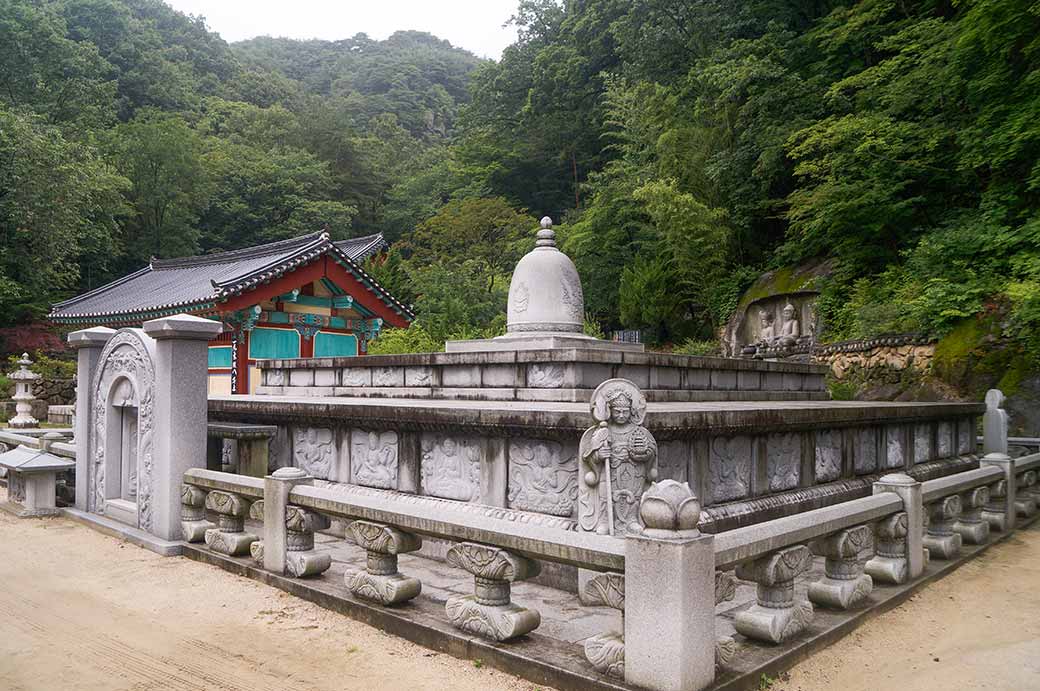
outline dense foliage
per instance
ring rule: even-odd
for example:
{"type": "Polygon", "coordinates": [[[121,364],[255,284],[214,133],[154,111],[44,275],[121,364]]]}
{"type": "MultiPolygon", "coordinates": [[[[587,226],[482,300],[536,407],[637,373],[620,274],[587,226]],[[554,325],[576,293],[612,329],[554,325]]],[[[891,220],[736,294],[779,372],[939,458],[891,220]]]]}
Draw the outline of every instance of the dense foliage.
{"type": "Polygon", "coordinates": [[[362,36],[335,42],[260,39],[229,46],[196,18],[177,13],[159,0],[0,0],[0,311],[0,326],[37,319],[54,300],[92,288],[144,265],[150,259],[235,248],[328,228],[336,238],[382,230],[392,239],[440,206],[415,206],[409,194],[398,193],[441,162],[467,94],[468,75],[480,64],[475,57],[425,33],[400,32],[381,42],[362,36]]]}
{"type": "Polygon", "coordinates": [[[337,43],[260,38],[228,47],[198,19],[182,16],[155,0],[3,0],[0,13],[0,313],[7,322],[35,314],[53,296],[82,290],[158,256],[235,247],[304,232],[326,224],[339,236],[382,230],[397,244],[373,272],[418,311],[421,330],[390,336],[381,347],[395,351],[500,331],[509,267],[530,244],[536,218],[548,214],[582,274],[590,316],[599,326],[643,329],[653,339],[703,353],[751,281],[765,269],[830,258],[820,308],[829,339],[918,330],[940,335],[977,313],[1001,314],[1001,331],[1027,353],[1040,354],[1040,7],[1032,0],[748,0],[520,0],[514,20],[520,35],[497,62],[483,62],[428,35],[403,31],[382,42],[361,35],[337,43]]]}

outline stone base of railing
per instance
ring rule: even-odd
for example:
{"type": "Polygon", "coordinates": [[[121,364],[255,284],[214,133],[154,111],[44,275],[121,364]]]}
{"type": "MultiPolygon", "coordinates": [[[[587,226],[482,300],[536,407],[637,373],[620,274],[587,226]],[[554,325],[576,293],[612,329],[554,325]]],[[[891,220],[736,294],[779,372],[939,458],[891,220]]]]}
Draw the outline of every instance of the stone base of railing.
{"type": "Polygon", "coordinates": [[[250,554],[250,545],[260,539],[256,536],[245,532],[225,532],[218,528],[213,528],[205,531],[205,544],[211,549],[216,552],[230,556],[242,556],[250,554]]]}
{"type": "Polygon", "coordinates": [[[923,543],[927,551],[932,558],[947,560],[953,559],[959,555],[963,542],[962,538],[960,534],[955,533],[948,535],[926,535],[923,539],[923,543]]]}
{"type": "Polygon", "coordinates": [[[453,625],[459,629],[497,641],[504,641],[524,635],[538,628],[541,622],[540,613],[536,610],[525,608],[512,603],[504,605],[486,605],[480,603],[475,595],[451,597],[445,604],[446,613],[453,625]]]}

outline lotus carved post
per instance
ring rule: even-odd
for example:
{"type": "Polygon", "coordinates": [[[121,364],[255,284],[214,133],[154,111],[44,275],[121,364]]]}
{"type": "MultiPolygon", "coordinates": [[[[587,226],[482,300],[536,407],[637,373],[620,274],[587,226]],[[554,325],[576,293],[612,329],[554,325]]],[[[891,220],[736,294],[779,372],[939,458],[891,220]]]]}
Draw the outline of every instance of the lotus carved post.
{"type": "Polygon", "coordinates": [[[865,572],[875,581],[892,585],[905,583],[909,573],[907,554],[908,517],[905,512],[898,512],[879,522],[875,529],[875,556],[865,563],[865,572]]]}
{"type": "Polygon", "coordinates": [[[184,484],[181,490],[181,522],[183,539],[187,542],[203,542],[206,531],[217,527],[207,520],[205,514],[205,503],[207,492],[195,486],[184,484]]]}
{"type": "Polygon", "coordinates": [[[808,597],[814,604],[837,609],[847,610],[863,602],[872,593],[873,583],[871,576],[864,574],[863,568],[858,561],[858,554],[872,544],[872,531],[869,525],[860,525],[814,541],[811,546],[812,553],[825,557],[825,577],[809,585],[808,597]]]}
{"type": "Polygon", "coordinates": [[[928,527],[923,542],[931,557],[936,559],[949,560],[954,558],[959,554],[963,542],[961,535],[955,532],[954,528],[962,511],[962,501],[960,495],[951,495],[926,507],[928,512],[928,527]]]}
{"type": "Polygon", "coordinates": [[[585,657],[598,672],[624,680],[624,633],[625,580],[623,573],[599,573],[585,584],[583,602],[588,605],[609,607],[619,610],[622,615],[621,632],[613,631],[594,635],[586,639],[584,646],[585,657]]]}
{"type": "Polygon", "coordinates": [[[811,602],[795,599],[794,582],[797,576],[810,568],[813,560],[810,550],[805,545],[797,545],[777,551],[736,567],[737,578],[757,582],[757,602],[748,609],[739,613],[734,622],[736,630],[747,637],[772,643],[781,643],[798,634],[810,624],[813,616],[813,608],[811,602]]]}
{"type": "Polygon", "coordinates": [[[539,575],[540,569],[538,562],[502,549],[477,543],[464,542],[453,545],[448,552],[447,558],[451,565],[465,570],[475,577],[475,595],[456,596],[447,600],[445,607],[448,617],[456,628],[496,641],[504,641],[529,633],[541,624],[540,613],[536,610],[521,607],[511,602],[511,582],[523,580],[539,575]]]}
{"type": "Polygon", "coordinates": [[[204,537],[206,545],[214,551],[231,556],[240,556],[250,553],[250,545],[258,540],[257,536],[244,532],[244,520],[250,504],[239,495],[221,491],[211,491],[206,495],[205,508],[218,514],[218,528],[206,530],[204,537]]]}
{"type": "Polygon", "coordinates": [[[396,604],[416,597],[421,591],[421,582],[417,579],[403,575],[398,570],[398,555],[418,550],[422,545],[422,540],[417,536],[383,524],[358,520],[350,525],[349,530],[358,545],[367,551],[367,565],[365,570],[348,570],[345,574],[345,584],[355,596],[374,601],[384,605],[396,604]]]}
{"type": "Polygon", "coordinates": [[[656,440],[642,424],[646,411],[646,399],[634,383],[625,379],[610,379],[599,385],[591,397],[591,411],[596,424],[583,434],[579,447],[578,523],[581,531],[622,536],[642,531],[638,517],[640,498],[658,474],[657,463],[658,452],[656,440]]]}
{"type": "Polygon", "coordinates": [[[644,534],[649,537],[667,538],[678,537],[695,537],[700,534],[697,528],[701,511],[701,504],[687,483],[680,483],[670,479],[653,483],[640,500],[639,514],[644,526],[644,534]]]}
{"type": "Polygon", "coordinates": [[[963,542],[970,544],[983,544],[988,541],[990,533],[990,524],[984,517],[984,511],[990,500],[990,491],[989,487],[984,486],[975,488],[962,495],[962,505],[963,509],[960,519],[954,526],[954,531],[961,536],[963,542]]]}

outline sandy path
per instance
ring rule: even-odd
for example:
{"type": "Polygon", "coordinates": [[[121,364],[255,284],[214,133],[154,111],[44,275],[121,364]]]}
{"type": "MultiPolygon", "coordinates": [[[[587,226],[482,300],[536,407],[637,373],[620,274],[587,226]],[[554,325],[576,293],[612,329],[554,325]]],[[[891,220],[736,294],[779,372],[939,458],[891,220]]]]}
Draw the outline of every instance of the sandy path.
{"type": "Polygon", "coordinates": [[[405,689],[412,691],[531,689],[535,686],[505,674],[423,648],[255,582],[182,558],[163,558],[64,519],[18,520],[0,511],[0,689],[12,691],[61,689],[275,691],[291,689],[405,689]]]}
{"type": "Polygon", "coordinates": [[[924,588],[903,605],[874,619],[834,645],[791,669],[788,678],[771,685],[771,691],[864,690],[933,691],[937,689],[983,689],[1024,691],[1040,689],[1040,524],[1035,524],[985,552],[950,575],[924,588]]]}

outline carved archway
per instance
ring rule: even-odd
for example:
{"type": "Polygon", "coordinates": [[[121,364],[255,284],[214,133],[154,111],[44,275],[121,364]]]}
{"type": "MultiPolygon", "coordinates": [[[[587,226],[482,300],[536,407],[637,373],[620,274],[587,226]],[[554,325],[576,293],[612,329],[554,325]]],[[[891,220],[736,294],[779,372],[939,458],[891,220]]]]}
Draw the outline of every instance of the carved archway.
{"type": "Polygon", "coordinates": [[[136,501],[137,526],[150,532],[152,525],[152,487],[155,371],[154,362],[154,341],[138,329],[122,329],[107,342],[102,352],[91,388],[90,435],[90,463],[88,469],[88,510],[103,515],[110,500],[125,500],[128,494],[136,501]],[[106,479],[106,475],[127,458],[127,444],[124,436],[115,433],[113,426],[124,422],[123,414],[136,408],[135,423],[129,426],[133,428],[133,447],[129,456],[135,465],[124,477],[106,479]],[[133,492],[125,492],[126,477],[136,485],[133,492]],[[117,491],[113,487],[124,488],[117,491]]]}

